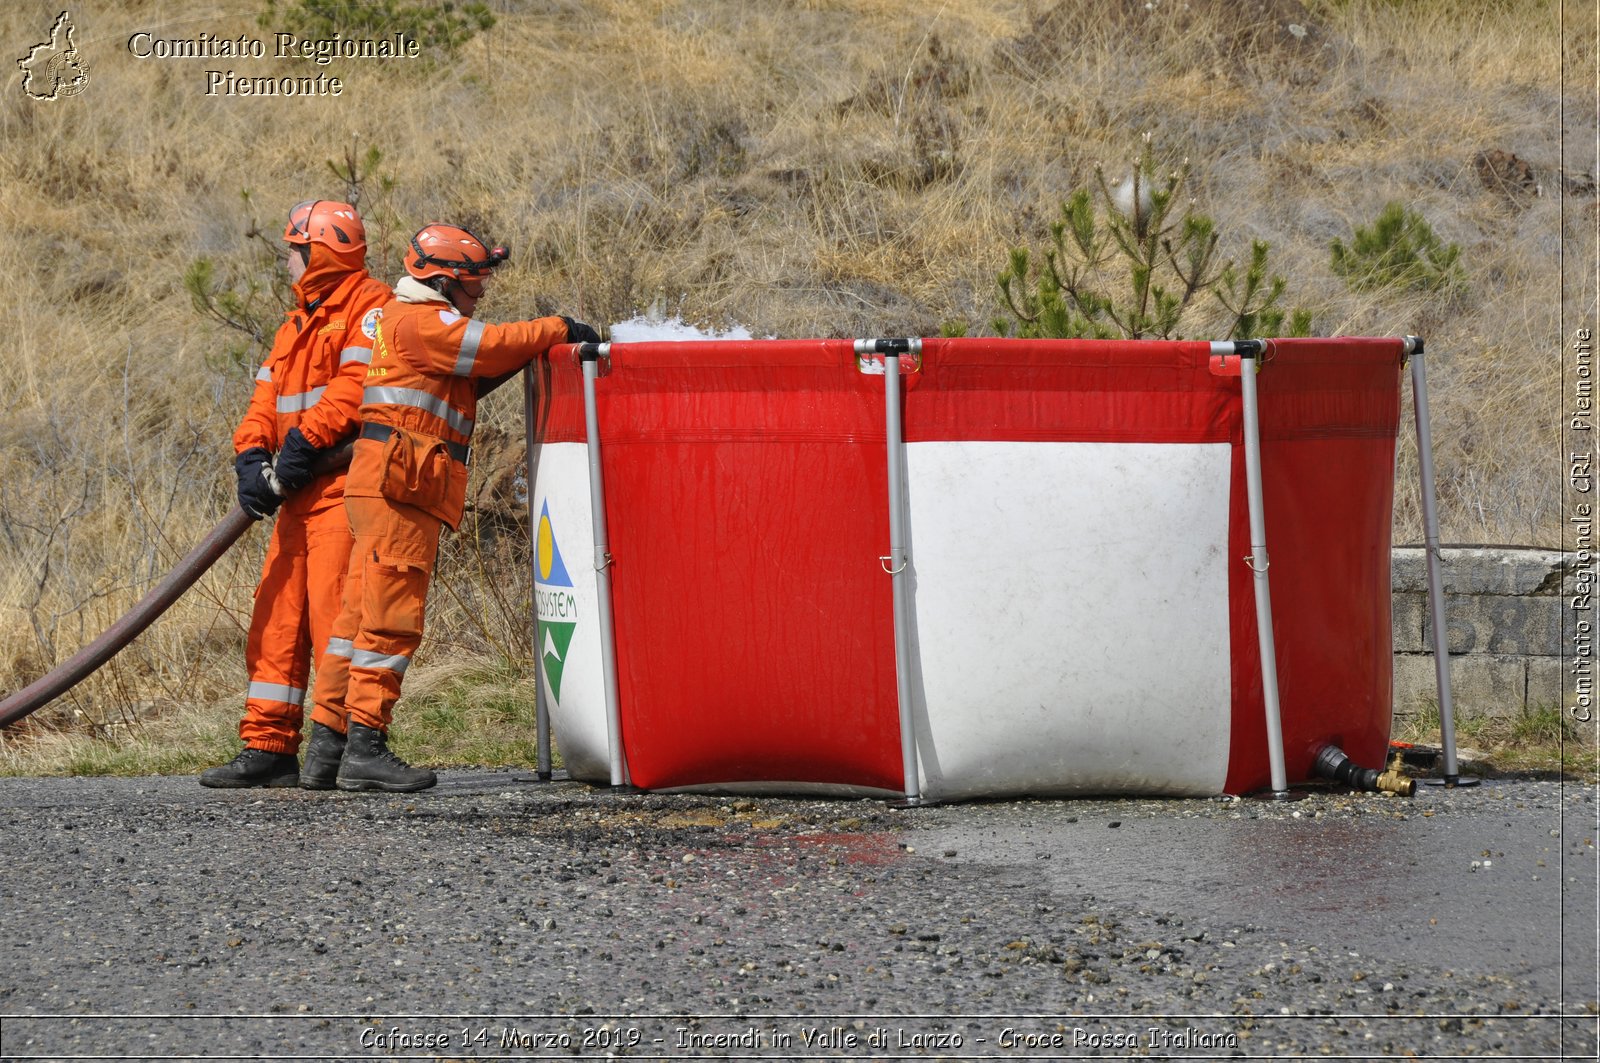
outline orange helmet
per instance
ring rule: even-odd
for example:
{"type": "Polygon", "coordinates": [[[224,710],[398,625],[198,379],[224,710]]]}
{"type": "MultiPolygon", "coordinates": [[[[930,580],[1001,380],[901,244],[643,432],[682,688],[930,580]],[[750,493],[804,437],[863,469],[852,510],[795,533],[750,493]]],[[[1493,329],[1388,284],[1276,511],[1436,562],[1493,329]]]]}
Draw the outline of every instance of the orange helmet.
{"type": "Polygon", "coordinates": [[[363,221],[352,205],[335,201],[304,201],[291,208],[283,239],[291,245],[308,245],[313,242],[320,243],[340,254],[359,250],[364,253],[366,244],[363,221]]]}
{"type": "Polygon", "coordinates": [[[446,224],[434,223],[425,226],[412,237],[410,244],[412,253],[407,256],[405,265],[409,273],[419,281],[438,276],[457,279],[464,277],[486,277],[496,267],[509,258],[509,250],[504,247],[489,248],[477,236],[462,228],[446,224]]]}

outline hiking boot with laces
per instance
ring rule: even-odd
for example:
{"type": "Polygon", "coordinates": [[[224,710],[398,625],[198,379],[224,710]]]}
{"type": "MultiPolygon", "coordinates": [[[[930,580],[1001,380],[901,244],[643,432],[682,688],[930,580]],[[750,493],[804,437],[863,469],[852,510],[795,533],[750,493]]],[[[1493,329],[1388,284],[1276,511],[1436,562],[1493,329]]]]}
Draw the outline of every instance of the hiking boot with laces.
{"type": "Polygon", "coordinates": [[[351,721],[347,732],[345,749],[336,777],[336,783],[339,790],[352,791],[380,790],[387,792],[410,792],[433,787],[437,780],[432,770],[411,766],[387,748],[386,733],[351,721]]]}
{"type": "Polygon", "coordinates": [[[346,745],[346,735],[320,723],[313,723],[304,764],[300,772],[298,781],[301,788],[313,790],[330,790],[334,788],[346,745]]]}
{"type": "Polygon", "coordinates": [[[201,785],[215,788],[290,787],[299,786],[299,765],[295,755],[274,753],[262,749],[247,747],[227,764],[204,770],[199,779],[201,785]]]}

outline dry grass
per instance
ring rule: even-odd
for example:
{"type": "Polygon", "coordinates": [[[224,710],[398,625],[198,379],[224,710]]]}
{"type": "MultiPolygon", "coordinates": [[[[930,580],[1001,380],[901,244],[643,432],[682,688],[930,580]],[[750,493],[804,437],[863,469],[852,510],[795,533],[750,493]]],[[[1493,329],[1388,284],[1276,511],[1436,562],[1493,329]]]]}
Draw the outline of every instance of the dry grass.
{"type": "MultiPolygon", "coordinates": [[[[483,309],[491,320],[558,311],[605,323],[657,305],[707,324],[741,323],[758,335],[932,334],[953,320],[983,331],[994,310],[994,277],[1011,245],[1037,240],[1062,199],[1103,161],[1113,172],[1150,132],[1162,153],[1194,162],[1197,195],[1237,251],[1266,238],[1295,303],[1315,308],[1321,333],[1427,335],[1445,540],[1558,543],[1559,253],[1594,261],[1594,198],[1562,197],[1559,110],[1593,129],[1592,100],[1575,89],[1562,101],[1559,5],[1458,0],[1198,0],[1125,5],[979,0],[659,0],[499,2],[496,29],[429,65],[339,63],[342,99],[230,100],[202,96],[203,61],[133,61],[122,47],[131,31],[262,35],[247,4],[173,21],[155,4],[76,15],[93,79],[83,97],[38,106],[13,90],[0,101],[0,235],[14,265],[0,280],[10,319],[0,375],[0,689],[15,689],[102,628],[218,518],[230,501],[229,434],[247,399],[251,369],[226,354],[243,339],[195,313],[178,280],[196,257],[245,267],[251,209],[272,233],[285,205],[310,195],[345,196],[327,163],[377,146],[392,192],[364,182],[376,273],[395,276],[402,240],[427,219],[462,221],[512,245],[515,258],[483,309]],[[1461,244],[1469,289],[1456,299],[1348,292],[1328,268],[1328,247],[1396,198],[1421,211],[1444,239],[1461,244]],[[1542,195],[1510,196],[1483,186],[1472,158],[1492,147],[1518,154],[1540,175],[1542,195]]],[[[199,703],[231,716],[249,594],[265,537],[259,531],[148,635],[63,703],[54,721],[111,721],[199,703]]],[[[449,547],[426,657],[443,646],[519,661],[525,577],[503,541],[486,561],[463,535],[449,547]]],[[[1417,538],[1413,443],[1403,432],[1396,538],[1417,538]]],[[[50,24],[56,9],[25,3],[0,12],[5,40],[28,41],[50,24]]],[[[486,423],[518,434],[521,406],[510,388],[490,401],[486,423]]],[[[1593,143],[1567,141],[1567,170],[1594,171],[1593,143]]],[[[1592,43],[1568,33],[1568,63],[1592,62],[1592,43]]],[[[1592,308],[1594,291],[1576,291],[1565,309],[1571,320],[1592,308]]]]}

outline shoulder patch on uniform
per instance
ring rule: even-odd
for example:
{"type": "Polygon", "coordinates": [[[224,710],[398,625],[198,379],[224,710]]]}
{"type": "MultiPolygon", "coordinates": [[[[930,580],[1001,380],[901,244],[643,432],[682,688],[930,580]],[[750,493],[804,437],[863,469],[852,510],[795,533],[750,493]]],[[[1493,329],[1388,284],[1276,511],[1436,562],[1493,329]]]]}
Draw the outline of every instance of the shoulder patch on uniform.
{"type": "Polygon", "coordinates": [[[442,323],[448,326],[462,319],[460,314],[450,310],[439,310],[439,317],[442,323]]]}
{"type": "Polygon", "coordinates": [[[361,332],[369,339],[375,338],[377,330],[377,324],[381,314],[381,308],[375,307],[367,312],[362,319],[360,325],[361,332]]]}

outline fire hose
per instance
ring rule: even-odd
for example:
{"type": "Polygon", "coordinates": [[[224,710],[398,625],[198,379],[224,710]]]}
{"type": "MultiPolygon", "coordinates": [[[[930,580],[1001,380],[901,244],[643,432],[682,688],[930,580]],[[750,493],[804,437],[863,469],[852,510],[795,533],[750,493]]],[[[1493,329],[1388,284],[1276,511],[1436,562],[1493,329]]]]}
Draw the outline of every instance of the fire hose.
{"type": "MultiPolygon", "coordinates": [[[[45,675],[0,702],[0,728],[12,725],[66,692],[105,663],[157,619],[248,530],[255,521],[236,504],[226,516],[193,549],[134,606],[102,634],[45,675]]],[[[326,451],[313,466],[313,472],[318,475],[347,466],[352,448],[347,444],[326,451]]]]}

